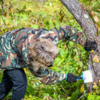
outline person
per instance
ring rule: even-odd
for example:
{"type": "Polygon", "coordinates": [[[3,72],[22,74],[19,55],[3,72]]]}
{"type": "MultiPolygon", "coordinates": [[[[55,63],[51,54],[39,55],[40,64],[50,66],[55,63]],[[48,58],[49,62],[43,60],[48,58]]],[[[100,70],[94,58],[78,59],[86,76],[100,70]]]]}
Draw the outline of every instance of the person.
{"type": "Polygon", "coordinates": [[[3,76],[0,85],[0,100],[2,100],[9,92],[12,88],[12,100],[21,100],[21,98],[24,98],[25,93],[27,85],[27,81],[25,73],[23,69],[23,68],[27,67],[35,77],[39,79],[42,83],[47,84],[54,84],[57,82],[61,82],[64,80],[65,80],[70,83],[72,82],[76,82],[78,78],[79,79],[82,79],[82,77],[74,75],[75,74],[70,73],[66,74],[60,73],[58,73],[49,69],[49,68],[47,67],[52,66],[54,60],[58,52],[57,43],[58,45],[59,40],[61,40],[65,39],[66,41],[69,40],[79,44],[85,47],[86,50],[89,51],[93,49],[95,50],[96,48],[96,42],[94,41],[91,42],[84,38],[82,34],[82,32],[79,32],[72,27],[70,26],[61,26],[59,29],[55,28],[49,30],[43,29],[45,28],[36,29],[30,28],[26,28],[16,29],[6,33],[0,36],[0,68],[4,70],[3,72],[3,76]]]}

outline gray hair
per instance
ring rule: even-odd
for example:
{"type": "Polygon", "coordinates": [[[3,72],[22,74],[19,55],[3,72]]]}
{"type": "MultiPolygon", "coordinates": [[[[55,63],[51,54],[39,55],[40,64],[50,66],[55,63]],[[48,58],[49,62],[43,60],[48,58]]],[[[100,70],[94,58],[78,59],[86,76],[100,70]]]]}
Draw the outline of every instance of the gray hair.
{"type": "Polygon", "coordinates": [[[39,71],[37,70],[41,67],[44,67],[42,68],[49,66],[52,61],[52,56],[50,55],[54,55],[54,58],[58,53],[58,49],[56,44],[55,44],[51,41],[47,39],[41,39],[39,40],[38,40],[32,44],[30,46],[29,53],[31,57],[32,61],[31,60],[33,70],[35,71],[39,71]]]}

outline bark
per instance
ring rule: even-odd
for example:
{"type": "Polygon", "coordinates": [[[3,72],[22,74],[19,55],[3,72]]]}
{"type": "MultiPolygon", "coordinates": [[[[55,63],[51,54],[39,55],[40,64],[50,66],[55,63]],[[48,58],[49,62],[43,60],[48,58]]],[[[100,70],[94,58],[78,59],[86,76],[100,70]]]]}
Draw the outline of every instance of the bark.
{"type": "Polygon", "coordinates": [[[82,27],[83,31],[88,39],[90,40],[94,40],[96,37],[95,33],[96,34],[97,33],[97,29],[94,23],[93,22],[90,18],[88,13],[84,7],[82,6],[80,2],[77,1],[79,0],[61,0],[61,1],[65,6],[72,14],[80,25],[82,27]]]}
{"type": "MultiPolygon", "coordinates": [[[[98,37],[97,34],[97,30],[96,26],[91,19],[87,11],[83,5],[77,0],[60,0],[63,4],[72,14],[76,20],[80,25],[83,31],[83,32],[86,36],[89,41],[93,41],[96,40],[97,44],[97,50],[94,51],[94,53],[89,53],[89,58],[88,69],[91,70],[93,78],[93,81],[97,83],[98,83],[98,81],[100,78],[100,64],[96,62],[93,63],[93,59],[95,55],[98,55],[98,59],[100,60],[100,34],[98,37]]],[[[91,83],[88,89],[89,89],[90,92],[92,89],[92,84],[94,83],[91,83]]],[[[88,85],[87,86],[88,88],[88,85]]]]}

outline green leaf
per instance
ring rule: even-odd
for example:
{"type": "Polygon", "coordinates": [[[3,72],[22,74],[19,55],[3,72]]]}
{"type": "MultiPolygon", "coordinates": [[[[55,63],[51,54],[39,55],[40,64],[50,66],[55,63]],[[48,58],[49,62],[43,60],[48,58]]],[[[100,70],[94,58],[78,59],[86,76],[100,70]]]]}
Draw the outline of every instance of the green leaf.
{"type": "Polygon", "coordinates": [[[79,89],[76,90],[76,91],[72,93],[71,100],[77,100],[78,97],[80,93],[79,89]]]}
{"type": "Polygon", "coordinates": [[[64,60],[65,59],[61,59],[57,64],[57,66],[60,66],[61,64],[64,60]]]}
{"type": "Polygon", "coordinates": [[[35,24],[31,26],[32,28],[37,29],[38,29],[38,25],[35,24]]]}
{"type": "Polygon", "coordinates": [[[95,100],[95,97],[97,96],[93,95],[89,95],[87,99],[90,100],[95,100]]]}
{"type": "Polygon", "coordinates": [[[57,100],[58,94],[54,93],[54,95],[53,95],[55,100],[57,100]]]}
{"type": "Polygon", "coordinates": [[[57,57],[54,62],[54,64],[57,64],[61,59],[62,58],[57,57]]]}

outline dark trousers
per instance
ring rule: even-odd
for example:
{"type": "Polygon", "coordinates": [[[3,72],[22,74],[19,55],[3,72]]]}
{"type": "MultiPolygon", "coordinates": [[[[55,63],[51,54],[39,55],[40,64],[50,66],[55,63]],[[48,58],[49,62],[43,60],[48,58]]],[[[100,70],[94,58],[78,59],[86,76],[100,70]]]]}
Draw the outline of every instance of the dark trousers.
{"type": "Polygon", "coordinates": [[[25,73],[23,69],[14,69],[12,70],[6,70],[3,72],[3,76],[2,80],[0,84],[0,100],[4,100],[2,99],[8,94],[11,89],[12,89],[12,100],[21,100],[22,97],[23,99],[26,91],[27,83],[27,81],[25,73]]]}

